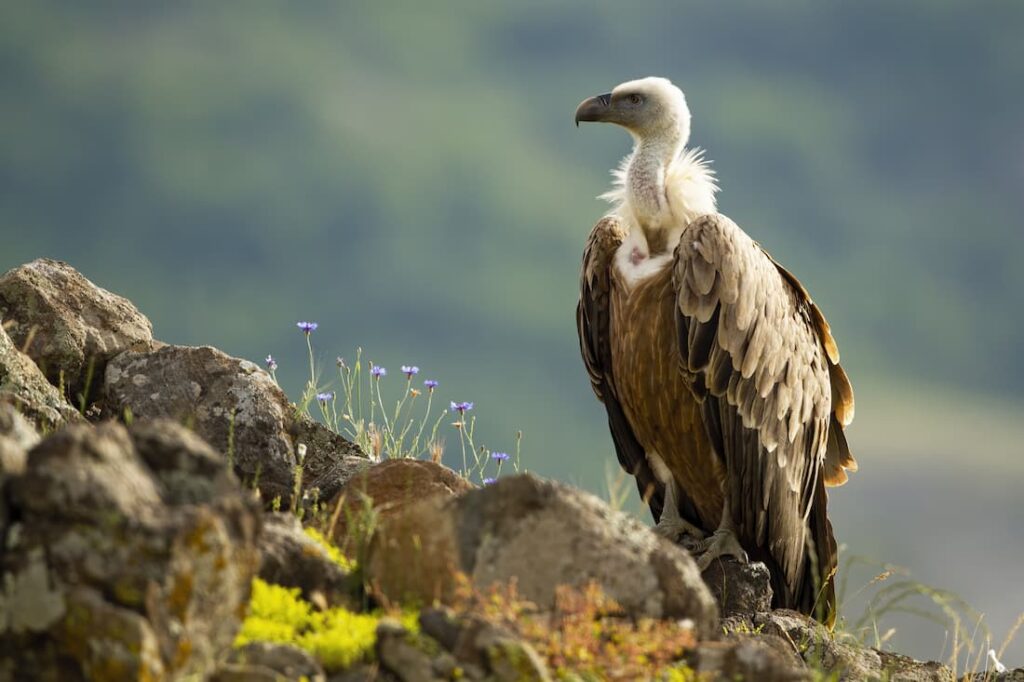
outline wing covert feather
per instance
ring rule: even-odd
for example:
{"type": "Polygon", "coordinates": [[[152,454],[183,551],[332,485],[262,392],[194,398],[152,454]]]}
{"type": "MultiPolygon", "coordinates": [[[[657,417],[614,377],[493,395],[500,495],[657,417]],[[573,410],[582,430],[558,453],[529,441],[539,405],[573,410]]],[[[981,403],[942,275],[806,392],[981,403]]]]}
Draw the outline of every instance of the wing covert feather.
{"type": "Polygon", "coordinates": [[[730,510],[742,542],[762,549],[784,578],[776,588],[784,605],[813,607],[824,594],[830,609],[835,606],[830,584],[837,557],[825,508],[824,484],[841,484],[855,464],[841,430],[853,419],[853,394],[829,326],[799,281],[780,266],[727,217],[715,213],[695,219],[683,232],[676,250],[674,270],[683,370],[700,377],[693,385],[705,387],[703,421],[729,472],[727,481],[730,510]]]}

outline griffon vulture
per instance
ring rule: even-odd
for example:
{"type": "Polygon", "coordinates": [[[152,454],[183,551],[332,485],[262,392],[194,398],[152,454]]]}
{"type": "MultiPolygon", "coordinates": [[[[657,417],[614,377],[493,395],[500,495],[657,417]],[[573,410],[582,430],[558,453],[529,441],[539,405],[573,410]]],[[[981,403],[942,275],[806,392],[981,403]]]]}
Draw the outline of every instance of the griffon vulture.
{"type": "Polygon", "coordinates": [[[584,251],[577,321],[581,350],[595,394],[604,403],[619,462],[633,476],[663,535],[683,542],[696,552],[701,570],[722,554],[765,562],[771,571],[774,606],[799,609],[831,625],[835,618],[834,576],[838,552],[826,510],[826,486],[841,485],[856,466],[843,432],[854,416],[853,393],[827,322],[802,285],[727,217],[716,212],[714,175],[698,149],[687,149],[691,118],[683,93],[665,78],[647,78],[620,84],[612,92],[587,99],[576,109],[575,120],[614,123],[629,131],[636,144],[615,175],[615,187],[605,195],[615,207],[593,227],[584,251]]]}

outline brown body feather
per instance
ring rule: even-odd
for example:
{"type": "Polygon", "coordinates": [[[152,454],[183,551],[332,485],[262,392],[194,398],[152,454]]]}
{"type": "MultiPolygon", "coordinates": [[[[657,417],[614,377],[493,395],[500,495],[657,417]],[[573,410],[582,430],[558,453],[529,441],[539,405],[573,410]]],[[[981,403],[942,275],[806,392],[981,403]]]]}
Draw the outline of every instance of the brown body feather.
{"type": "Polygon", "coordinates": [[[693,221],[683,232],[673,260],[662,270],[631,285],[616,267],[614,257],[627,232],[615,217],[604,218],[592,231],[584,257],[577,319],[583,356],[597,397],[604,402],[620,462],[634,476],[656,519],[660,517],[664,489],[646,456],[654,452],[662,459],[683,492],[680,513],[710,533],[717,528],[726,497],[738,539],[753,559],[766,561],[772,573],[776,606],[796,608],[831,625],[835,616],[834,576],[837,548],[827,516],[825,485],[841,484],[855,465],[842,431],[853,417],[853,394],[826,321],[801,285],[724,216],[708,215],[693,221]]]}

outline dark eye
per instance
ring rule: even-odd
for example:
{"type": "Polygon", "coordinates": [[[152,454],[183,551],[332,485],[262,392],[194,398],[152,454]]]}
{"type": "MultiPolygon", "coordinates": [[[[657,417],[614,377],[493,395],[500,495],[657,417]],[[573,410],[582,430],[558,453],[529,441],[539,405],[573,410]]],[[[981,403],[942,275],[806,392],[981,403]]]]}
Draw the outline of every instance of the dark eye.
{"type": "Polygon", "coordinates": [[[629,102],[634,105],[638,105],[642,103],[643,99],[641,95],[637,94],[631,94],[628,98],[629,102]]]}

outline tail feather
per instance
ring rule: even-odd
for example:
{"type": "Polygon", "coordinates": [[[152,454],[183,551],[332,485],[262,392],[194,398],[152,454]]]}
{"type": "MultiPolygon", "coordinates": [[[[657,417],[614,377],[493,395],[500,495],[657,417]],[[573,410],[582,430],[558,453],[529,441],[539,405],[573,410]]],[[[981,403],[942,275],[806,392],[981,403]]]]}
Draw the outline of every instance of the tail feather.
{"type": "Polygon", "coordinates": [[[837,610],[834,579],[838,563],[838,550],[832,527],[827,515],[827,494],[824,481],[819,479],[816,489],[814,501],[808,523],[807,561],[804,570],[804,577],[795,596],[796,608],[821,622],[831,630],[834,626],[837,615],[837,610]]]}

